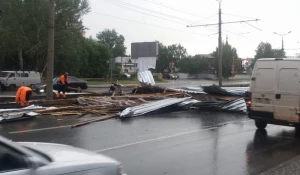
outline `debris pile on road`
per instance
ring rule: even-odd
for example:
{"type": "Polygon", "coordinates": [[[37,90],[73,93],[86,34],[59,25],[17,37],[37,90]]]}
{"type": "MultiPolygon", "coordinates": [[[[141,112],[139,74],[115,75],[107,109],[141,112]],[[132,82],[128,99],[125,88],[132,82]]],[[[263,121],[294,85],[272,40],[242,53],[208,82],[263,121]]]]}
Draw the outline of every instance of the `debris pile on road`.
{"type": "Polygon", "coordinates": [[[134,87],[131,94],[121,94],[117,97],[115,92],[113,95],[106,96],[102,93],[94,93],[90,90],[89,93],[99,96],[84,96],[76,98],[64,99],[58,99],[50,101],[40,100],[34,101],[31,103],[46,106],[56,106],[54,107],[49,107],[33,106],[25,108],[17,109],[0,110],[0,122],[8,121],[12,121],[20,119],[32,118],[38,115],[65,116],[74,115],[84,118],[87,114],[91,114],[96,117],[81,122],[72,126],[73,127],[81,126],[93,122],[100,121],[115,117],[123,118],[134,117],[165,108],[169,110],[187,110],[191,109],[219,111],[238,112],[246,113],[246,104],[243,98],[247,88],[221,88],[215,85],[209,86],[190,87],[179,89],[173,89],[156,86],[153,78],[151,72],[145,72],[143,73],[139,73],[138,78],[142,85],[141,87],[134,87]]]}

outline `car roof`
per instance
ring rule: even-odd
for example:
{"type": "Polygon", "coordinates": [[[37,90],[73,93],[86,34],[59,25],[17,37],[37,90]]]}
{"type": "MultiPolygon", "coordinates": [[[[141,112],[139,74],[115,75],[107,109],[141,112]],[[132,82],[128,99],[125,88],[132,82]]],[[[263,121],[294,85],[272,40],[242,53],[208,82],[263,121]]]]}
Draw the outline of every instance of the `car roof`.
{"type": "Polygon", "coordinates": [[[261,58],[256,61],[276,61],[274,60],[278,61],[280,60],[287,61],[300,61],[300,58],[261,58]]]}
{"type": "Polygon", "coordinates": [[[32,71],[2,71],[0,72],[11,73],[38,73],[40,72],[32,71]]]}

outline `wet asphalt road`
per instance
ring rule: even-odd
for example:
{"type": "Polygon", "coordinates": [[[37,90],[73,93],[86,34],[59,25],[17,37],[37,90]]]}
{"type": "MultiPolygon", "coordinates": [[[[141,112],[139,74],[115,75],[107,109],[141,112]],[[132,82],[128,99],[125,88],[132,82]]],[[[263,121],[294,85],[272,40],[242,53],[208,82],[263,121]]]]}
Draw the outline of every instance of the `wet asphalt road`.
{"type": "Polygon", "coordinates": [[[113,119],[102,122],[94,123],[76,128],[72,129],[68,126],[75,123],[82,119],[75,116],[63,117],[39,117],[35,119],[19,122],[0,124],[0,130],[1,134],[15,141],[34,141],[60,143],[67,144],[98,152],[114,158],[123,163],[126,173],[136,175],[164,175],[168,174],[175,175],[191,174],[214,175],[221,175],[225,174],[236,175],[241,175],[245,174],[254,175],[259,174],[288,160],[300,154],[300,143],[298,138],[295,134],[295,128],[271,125],[262,131],[256,130],[254,123],[243,114],[235,114],[216,112],[206,112],[193,110],[187,111],[153,114],[121,121],[117,119],[113,119]]]}

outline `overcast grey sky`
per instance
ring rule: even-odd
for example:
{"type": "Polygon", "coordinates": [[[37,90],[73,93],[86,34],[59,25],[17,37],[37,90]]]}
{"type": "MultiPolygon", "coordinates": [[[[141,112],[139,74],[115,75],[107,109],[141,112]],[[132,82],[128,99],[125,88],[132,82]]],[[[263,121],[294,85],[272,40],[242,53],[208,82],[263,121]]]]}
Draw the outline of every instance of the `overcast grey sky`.
{"type": "MultiPolygon", "coordinates": [[[[90,0],[91,8],[91,12],[85,16],[83,21],[88,30],[85,32],[87,37],[91,36],[95,38],[97,33],[105,29],[114,29],[125,37],[125,44],[127,48],[127,54],[130,54],[130,45],[132,42],[159,41],[165,45],[169,45],[179,43],[185,47],[189,55],[210,53],[216,49],[218,43],[217,26],[206,27],[188,28],[185,25],[194,24],[218,23],[218,2],[215,0],[90,0]]],[[[272,32],[283,33],[292,32],[284,37],[284,46],[288,56],[293,56],[300,51],[300,37],[300,25],[298,20],[300,15],[300,0],[222,0],[222,22],[246,20],[258,18],[259,22],[228,24],[223,24],[223,41],[225,41],[227,35],[230,44],[237,49],[239,57],[244,58],[248,57],[252,58],[255,54],[255,50],[260,42],[268,42],[272,44],[273,48],[281,48],[281,37],[272,32]],[[261,28],[261,31],[253,27],[261,28]]]]}

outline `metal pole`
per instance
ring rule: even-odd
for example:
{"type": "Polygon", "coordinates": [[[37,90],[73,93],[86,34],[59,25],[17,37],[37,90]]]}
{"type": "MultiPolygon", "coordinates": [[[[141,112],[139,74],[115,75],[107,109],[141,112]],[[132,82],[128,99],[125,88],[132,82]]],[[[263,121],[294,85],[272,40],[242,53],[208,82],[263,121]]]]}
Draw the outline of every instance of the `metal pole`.
{"type": "Polygon", "coordinates": [[[283,35],[282,38],[282,50],[284,50],[284,46],[283,35]]]}
{"type": "Polygon", "coordinates": [[[55,4],[55,0],[49,0],[49,14],[48,38],[48,44],[47,63],[47,78],[46,99],[49,100],[53,100],[53,74],[54,50],[54,20],[55,4]]]}
{"type": "Polygon", "coordinates": [[[218,62],[218,67],[219,83],[220,88],[222,85],[222,33],[221,24],[222,26],[221,17],[221,0],[219,0],[219,34],[218,49],[219,47],[218,52],[219,59],[218,62]]]}
{"type": "Polygon", "coordinates": [[[112,82],[112,69],[111,67],[110,78],[111,84],[112,82]]]}

